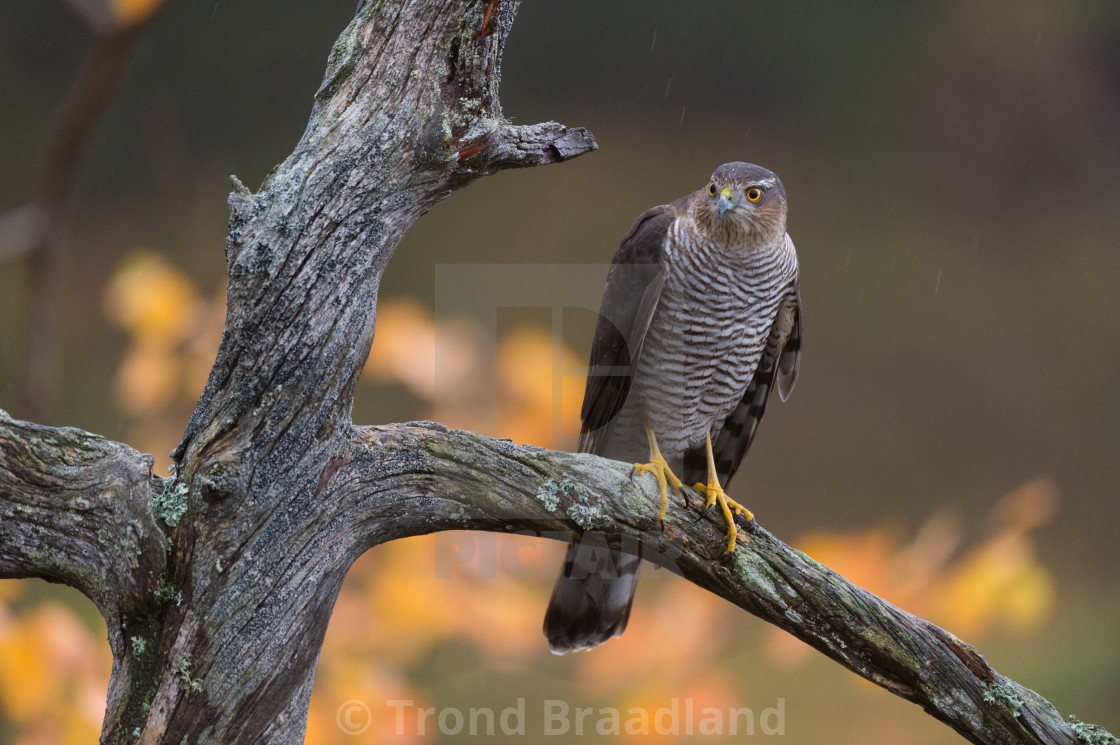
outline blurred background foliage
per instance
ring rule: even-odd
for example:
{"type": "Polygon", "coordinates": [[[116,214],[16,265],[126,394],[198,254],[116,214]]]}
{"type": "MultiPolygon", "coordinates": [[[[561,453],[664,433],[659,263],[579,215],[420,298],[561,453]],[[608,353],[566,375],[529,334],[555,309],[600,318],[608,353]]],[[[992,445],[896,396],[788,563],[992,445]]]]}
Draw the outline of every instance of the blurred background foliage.
{"type": "MultiPolygon", "coordinates": [[[[434,208],[405,238],[383,281],[376,339],[353,415],[362,424],[439,416],[449,424],[550,447],[573,448],[581,381],[555,376],[585,359],[594,315],[513,308],[502,312],[496,353],[483,353],[486,319],[435,313],[435,266],[450,263],[605,263],[637,213],[699,187],[716,164],[736,158],[761,163],[781,174],[791,199],[790,229],[801,255],[807,346],[797,395],[772,412],[734,488],[769,529],[859,583],[975,644],[998,669],[1046,695],[1062,712],[1120,731],[1120,505],[1120,398],[1114,389],[1120,366],[1120,5],[1087,1],[714,3],[527,1],[519,14],[505,56],[502,92],[506,116],[520,123],[551,119],[591,128],[603,149],[574,163],[489,177],[434,208]],[[494,389],[498,412],[479,409],[494,389]]],[[[88,429],[153,453],[162,471],[205,380],[224,318],[224,233],[230,172],[252,186],[289,152],[302,131],[330,46],[352,13],[353,2],[93,0],[6,0],[0,13],[0,407],[21,418],[20,367],[31,322],[33,261],[21,249],[20,208],[34,199],[57,115],[99,33],[146,22],[116,94],[77,161],[60,231],[64,276],[47,301],[60,318],[58,384],[38,420],[88,429]]],[[[959,737],[912,706],[855,677],[783,634],[664,572],[646,572],[627,635],[590,654],[551,657],[538,628],[562,546],[526,538],[464,535],[396,541],[364,555],[346,581],[328,631],[311,707],[307,742],[439,741],[439,734],[395,736],[390,699],[412,699],[417,706],[502,708],[528,698],[528,741],[540,734],[539,702],[560,697],[575,706],[659,707],[690,696],[701,706],[766,708],[785,698],[786,735],[799,742],[955,743],[959,737]],[[335,712],[351,698],[370,706],[373,726],[358,738],[341,733],[335,712]],[[483,559],[449,568],[447,541],[476,556],[515,556],[517,572],[483,559]]],[[[75,592],[33,581],[0,581],[0,743],[91,742],[99,730],[110,659],[97,611],[75,592]]]]}

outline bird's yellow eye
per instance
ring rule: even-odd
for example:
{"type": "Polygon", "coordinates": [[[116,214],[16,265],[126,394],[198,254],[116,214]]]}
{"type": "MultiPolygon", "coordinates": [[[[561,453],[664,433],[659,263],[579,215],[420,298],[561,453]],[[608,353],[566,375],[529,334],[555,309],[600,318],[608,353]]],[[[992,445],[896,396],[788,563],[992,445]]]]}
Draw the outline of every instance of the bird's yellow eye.
{"type": "Polygon", "coordinates": [[[712,196],[716,196],[717,192],[715,185],[713,183],[709,185],[708,189],[708,193],[712,196]]]}
{"type": "Polygon", "coordinates": [[[747,190],[746,195],[747,199],[751,202],[757,202],[761,197],[762,193],[759,188],[751,188],[747,190]]]}

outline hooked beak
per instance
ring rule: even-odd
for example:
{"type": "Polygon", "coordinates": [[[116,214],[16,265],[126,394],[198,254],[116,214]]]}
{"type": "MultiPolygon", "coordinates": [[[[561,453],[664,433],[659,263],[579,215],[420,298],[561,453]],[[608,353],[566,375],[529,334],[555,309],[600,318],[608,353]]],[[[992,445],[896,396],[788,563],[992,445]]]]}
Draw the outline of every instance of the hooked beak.
{"type": "Polygon", "coordinates": [[[721,220],[725,213],[733,209],[735,205],[731,197],[732,193],[730,187],[724,187],[721,191],[717,204],[718,210],[718,215],[721,220]]]}

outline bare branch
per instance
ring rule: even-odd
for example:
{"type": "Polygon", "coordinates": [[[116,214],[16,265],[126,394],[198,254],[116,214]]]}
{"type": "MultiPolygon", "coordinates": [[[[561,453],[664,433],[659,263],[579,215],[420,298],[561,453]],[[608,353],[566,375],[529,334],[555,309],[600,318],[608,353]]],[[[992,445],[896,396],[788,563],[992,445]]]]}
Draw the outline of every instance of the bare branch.
{"type": "Polygon", "coordinates": [[[501,51],[517,8],[515,0],[419,0],[409,3],[365,1],[335,44],[303,138],[255,193],[235,179],[227,248],[229,277],[226,331],[210,377],[176,453],[176,486],[186,513],[172,534],[167,573],[177,602],[160,605],[157,622],[137,635],[139,646],[160,651],[143,682],[121,686],[125,693],[105,718],[104,741],[127,741],[138,731],[141,742],[301,742],[316,662],[335,596],[354,557],[345,526],[323,492],[348,452],[353,391],[371,344],[379,279],[398,242],[417,217],[457,189],[494,170],[567,160],[596,147],[588,132],[551,123],[527,127],[506,126],[496,94],[501,51]]]}
{"type": "MultiPolygon", "coordinates": [[[[227,248],[229,276],[227,322],[218,358],[175,455],[177,475],[165,483],[150,473],[150,459],[126,447],[82,432],[16,422],[0,411],[0,576],[39,576],[73,585],[91,597],[108,620],[114,663],[102,743],[302,743],[315,667],[334,600],[350,565],[367,547],[396,538],[447,529],[556,531],[642,555],[804,640],[850,669],[929,711],[975,743],[1107,743],[1116,739],[1091,725],[1067,725],[1043,698],[996,673],[968,644],[870,594],[755,527],[731,557],[723,554],[723,530],[674,503],[664,533],[655,527],[655,497],[649,480],[629,481],[629,466],[591,456],[550,452],[424,424],[355,429],[349,418],[355,384],[371,345],[380,276],[401,238],[417,217],[457,189],[495,170],[565,161],[597,147],[589,132],[552,123],[516,127],[505,122],[497,94],[502,49],[518,6],[517,0],[364,0],[333,48],[307,129],[294,151],[253,193],[235,179],[227,248]]],[[[58,162],[72,164],[77,151],[63,148],[58,162]]]]}
{"type": "Polygon", "coordinates": [[[510,1],[428,0],[413,4],[365,1],[334,45],[306,132],[290,157],[273,171],[256,194],[240,187],[230,196],[231,218],[227,257],[229,265],[229,323],[211,378],[175,455],[190,460],[216,438],[237,439],[239,429],[259,423],[246,412],[262,410],[272,425],[290,432],[318,432],[322,438],[347,426],[354,385],[372,342],[376,292],[381,274],[402,236],[417,218],[455,190],[495,170],[564,161],[595,149],[595,139],[584,129],[567,129],[553,122],[529,126],[505,125],[497,92],[502,49],[519,3],[510,1]]]}
{"type": "Polygon", "coordinates": [[[356,430],[350,460],[339,473],[331,498],[352,511],[349,519],[364,530],[354,537],[369,544],[451,528],[505,532],[530,531],[554,537],[564,534],[603,537],[607,545],[649,559],[801,639],[855,673],[918,705],[972,742],[993,745],[1011,743],[1075,744],[1092,734],[1097,744],[1117,741],[1096,725],[1064,722],[1058,711],[1041,696],[996,672],[977,651],[948,632],[873,595],[756,526],[731,556],[724,556],[725,539],[721,520],[695,521],[695,511],[672,502],[664,533],[656,528],[658,495],[652,479],[630,479],[630,466],[589,455],[561,453],[491,439],[428,422],[356,430]]]}
{"type": "Polygon", "coordinates": [[[108,620],[139,612],[153,596],[165,562],[164,535],[153,516],[152,501],[162,488],[162,480],[151,472],[152,458],[122,444],[73,428],[53,428],[14,420],[0,409],[0,578],[37,577],[74,586],[90,598],[108,620]]]}
{"type": "Polygon", "coordinates": [[[502,169],[529,167],[561,162],[598,148],[590,132],[583,128],[568,129],[554,122],[523,126],[514,126],[495,121],[485,123],[489,127],[469,141],[459,142],[457,150],[457,160],[472,176],[489,174],[502,169]]]}

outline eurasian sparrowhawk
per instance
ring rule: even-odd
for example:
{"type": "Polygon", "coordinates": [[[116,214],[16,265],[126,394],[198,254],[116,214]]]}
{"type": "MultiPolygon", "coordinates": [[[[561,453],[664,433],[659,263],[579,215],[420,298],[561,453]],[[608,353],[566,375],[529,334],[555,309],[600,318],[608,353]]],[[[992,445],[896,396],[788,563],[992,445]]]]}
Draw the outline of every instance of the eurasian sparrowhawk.
{"type": "MultiPolygon", "coordinates": [[[[749,510],[728,498],[723,491],[749,448],[775,383],[782,401],[786,400],[797,379],[801,347],[801,313],[797,257],[786,230],[787,200],[782,183],[774,173],[753,164],[734,162],[717,167],[707,186],[672,203],[643,212],[622,241],[608,273],[593,341],[581,417],[580,451],[633,462],[638,473],[654,473],[661,489],[660,522],[665,519],[669,485],[679,492],[681,484],[674,471],[707,496],[706,511],[718,505],[728,525],[728,553],[736,547],[735,516],[754,519],[749,510]]],[[[601,552],[585,551],[572,544],[543,622],[545,634],[554,653],[591,648],[624,631],[632,602],[640,559],[612,551],[604,569],[601,552]]]]}

